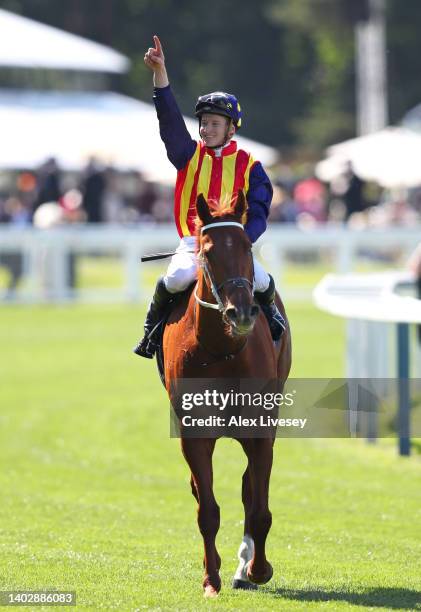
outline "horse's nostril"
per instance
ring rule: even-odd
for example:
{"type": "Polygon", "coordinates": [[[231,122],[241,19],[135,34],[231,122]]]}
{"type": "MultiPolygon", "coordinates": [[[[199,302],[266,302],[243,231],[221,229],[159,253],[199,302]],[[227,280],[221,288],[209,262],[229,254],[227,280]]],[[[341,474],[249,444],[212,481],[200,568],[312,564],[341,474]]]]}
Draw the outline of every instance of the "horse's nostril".
{"type": "Polygon", "coordinates": [[[236,321],[238,317],[236,308],[234,307],[228,307],[226,311],[226,316],[232,321],[236,321]]]}
{"type": "Polygon", "coordinates": [[[253,304],[250,311],[250,314],[253,319],[257,317],[259,313],[259,307],[257,304],[253,304]]]}

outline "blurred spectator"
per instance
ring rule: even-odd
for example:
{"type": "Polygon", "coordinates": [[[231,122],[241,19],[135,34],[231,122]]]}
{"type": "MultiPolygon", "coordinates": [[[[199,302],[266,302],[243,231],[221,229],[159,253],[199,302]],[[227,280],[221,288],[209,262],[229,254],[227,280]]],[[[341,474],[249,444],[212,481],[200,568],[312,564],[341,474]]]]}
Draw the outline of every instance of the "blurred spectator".
{"type": "Polygon", "coordinates": [[[291,194],[285,186],[279,184],[274,186],[272,203],[270,209],[269,222],[292,223],[296,222],[298,212],[296,203],[291,194]]]}
{"type": "Polygon", "coordinates": [[[118,173],[112,168],[108,168],[106,172],[107,178],[106,180],[107,184],[107,188],[104,196],[103,205],[103,220],[107,223],[118,223],[124,221],[125,211],[125,204],[124,199],[120,191],[118,183],[118,173]]]}
{"type": "MultiPolygon", "coordinates": [[[[14,227],[23,227],[29,225],[31,215],[28,209],[18,197],[10,197],[3,203],[1,216],[3,221],[14,227]]],[[[0,264],[8,269],[9,277],[7,287],[6,299],[12,298],[23,273],[23,258],[21,252],[2,252],[0,255],[0,264]]]]}
{"type": "Polygon", "coordinates": [[[95,158],[91,158],[83,173],[80,189],[83,196],[83,207],[86,212],[88,223],[98,223],[102,222],[104,218],[103,201],[106,188],[106,177],[104,168],[95,158]]]}
{"type": "Polygon", "coordinates": [[[155,202],[157,201],[158,197],[157,189],[154,183],[148,182],[143,182],[143,188],[139,194],[137,200],[136,204],[137,208],[142,216],[147,215],[152,215],[155,202]]]}
{"type": "Polygon", "coordinates": [[[364,198],[364,187],[365,183],[355,174],[351,163],[349,163],[347,169],[346,176],[347,182],[347,186],[343,196],[346,211],[345,215],[346,222],[353,213],[359,213],[365,210],[366,206],[364,198]]]}
{"type": "Polygon", "coordinates": [[[64,223],[65,215],[64,209],[56,202],[46,202],[39,206],[35,212],[33,218],[34,227],[41,229],[50,229],[64,223]]]}
{"type": "Polygon", "coordinates": [[[5,202],[1,197],[0,200],[0,223],[8,223],[9,221],[9,220],[4,210],[4,206],[5,202]]]}
{"type": "MultiPolygon", "coordinates": [[[[34,215],[33,220],[34,227],[45,230],[52,229],[65,224],[84,221],[86,217],[85,213],[82,208],[82,194],[77,190],[71,190],[63,196],[61,203],[51,202],[42,204],[37,210],[34,215]]],[[[43,287],[47,294],[51,291],[54,284],[54,263],[51,258],[47,244],[39,254],[40,260],[39,260],[42,271],[43,287]]],[[[66,283],[68,288],[74,288],[76,285],[76,254],[69,252],[67,258],[66,283]]]]}
{"type": "Polygon", "coordinates": [[[42,204],[48,202],[58,202],[61,196],[60,179],[60,172],[55,158],[51,157],[40,168],[37,175],[37,193],[34,204],[34,211],[42,204]]]}
{"type": "Polygon", "coordinates": [[[65,193],[63,197],[60,202],[60,205],[64,213],[63,218],[63,222],[70,223],[81,223],[86,221],[86,213],[83,209],[82,204],[83,199],[82,195],[80,191],[76,189],[71,189],[65,193]]]}
{"type": "Polygon", "coordinates": [[[301,216],[306,220],[306,224],[312,220],[319,223],[326,221],[326,191],[324,186],[317,178],[313,177],[299,181],[294,188],[293,196],[297,206],[298,214],[298,222],[301,216]]]}
{"type": "Polygon", "coordinates": [[[157,187],[154,183],[144,180],[141,173],[137,173],[136,178],[137,178],[136,185],[136,192],[133,199],[133,206],[139,216],[139,221],[150,221],[152,222],[156,220],[154,216],[154,208],[159,196],[157,187]]]}
{"type": "Polygon", "coordinates": [[[20,173],[17,178],[16,185],[18,191],[18,195],[24,205],[28,210],[32,211],[37,197],[37,179],[34,173],[25,171],[20,173]]]}
{"type": "Polygon", "coordinates": [[[420,189],[419,187],[414,189],[410,195],[412,205],[414,210],[421,216],[421,187],[420,189]]]}
{"type": "Polygon", "coordinates": [[[4,223],[8,223],[17,226],[24,226],[30,224],[31,215],[30,211],[18,197],[11,197],[3,202],[1,217],[0,221],[4,223]]]}

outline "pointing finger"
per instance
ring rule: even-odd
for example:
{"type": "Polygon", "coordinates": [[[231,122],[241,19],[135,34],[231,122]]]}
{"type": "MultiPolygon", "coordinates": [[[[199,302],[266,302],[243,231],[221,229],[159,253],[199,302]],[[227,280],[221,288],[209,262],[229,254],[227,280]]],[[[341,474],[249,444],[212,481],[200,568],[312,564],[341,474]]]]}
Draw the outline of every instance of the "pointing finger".
{"type": "Polygon", "coordinates": [[[153,40],[154,38],[155,46],[155,50],[160,54],[162,54],[163,53],[162,48],[162,46],[158,36],[156,35],[154,35],[153,40]]]}

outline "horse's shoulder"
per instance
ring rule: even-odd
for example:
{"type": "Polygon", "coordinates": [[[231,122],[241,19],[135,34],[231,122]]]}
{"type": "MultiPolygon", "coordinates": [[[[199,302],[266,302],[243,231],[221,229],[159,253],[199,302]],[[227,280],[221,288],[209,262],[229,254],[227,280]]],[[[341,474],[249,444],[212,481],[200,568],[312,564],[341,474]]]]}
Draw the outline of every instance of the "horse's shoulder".
{"type": "Polygon", "coordinates": [[[184,319],[186,314],[191,311],[192,312],[193,303],[194,299],[193,292],[195,285],[191,285],[187,290],[182,293],[178,295],[176,299],[167,321],[167,325],[172,323],[176,323],[184,319]]]}

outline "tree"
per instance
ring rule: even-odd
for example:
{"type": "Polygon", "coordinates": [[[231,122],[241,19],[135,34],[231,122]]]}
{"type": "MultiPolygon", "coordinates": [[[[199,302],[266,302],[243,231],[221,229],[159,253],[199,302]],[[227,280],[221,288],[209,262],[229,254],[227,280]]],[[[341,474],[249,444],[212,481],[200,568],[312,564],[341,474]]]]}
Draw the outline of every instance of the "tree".
{"type": "MultiPolygon", "coordinates": [[[[257,3],[252,0],[213,0],[211,5],[203,0],[112,0],[63,0],[59,3],[48,0],[0,0],[1,7],[112,46],[130,57],[133,65],[129,74],[114,82],[113,86],[124,93],[147,101],[151,100],[151,76],[143,63],[143,56],[155,33],[159,34],[165,46],[170,78],[183,112],[192,116],[196,96],[208,91],[223,89],[237,94],[244,110],[244,134],[282,148],[311,148],[317,156],[325,146],[355,135],[355,91],[354,30],[355,22],[366,17],[367,0],[261,0],[257,3]]],[[[412,106],[419,102],[418,76],[421,66],[419,27],[421,23],[421,3],[388,0],[388,34],[389,97],[392,121],[396,121],[412,106]]]]}

